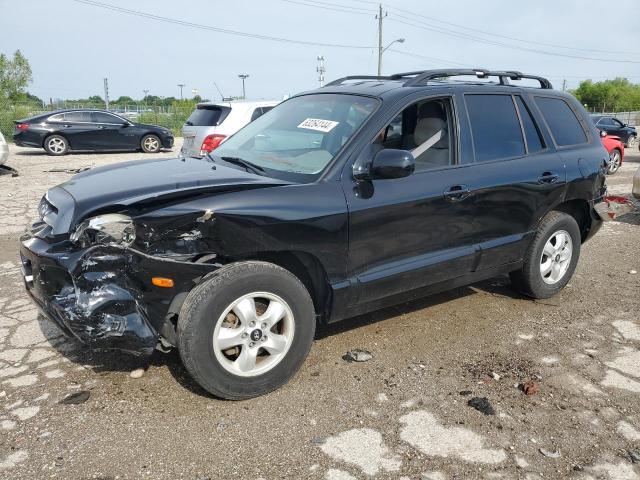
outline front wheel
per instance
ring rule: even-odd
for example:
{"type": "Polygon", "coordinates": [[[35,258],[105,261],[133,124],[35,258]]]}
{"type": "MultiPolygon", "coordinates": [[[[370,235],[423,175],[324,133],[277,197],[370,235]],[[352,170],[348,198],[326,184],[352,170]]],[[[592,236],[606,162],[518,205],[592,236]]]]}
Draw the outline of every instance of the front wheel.
{"type": "Polygon", "coordinates": [[[305,286],[290,272],[269,262],[247,261],[224,266],[189,293],[181,310],[177,326],[178,348],[185,368],[204,389],[218,397],[236,400],[258,396],[276,389],[286,383],[298,370],[308,354],[315,332],[315,316],[313,303],[305,286]]]}
{"type": "Polygon", "coordinates": [[[161,143],[159,138],[155,135],[150,134],[144,136],[141,141],[141,146],[142,150],[146,153],[156,153],[160,151],[161,147],[161,143]]]}
{"type": "Polygon", "coordinates": [[[539,225],[536,233],[526,252],[522,269],[511,273],[512,285],[523,294],[537,299],[548,298],[559,292],[570,280],[576,267],[580,253],[581,239],[579,226],[573,217],[563,212],[552,211],[543,218],[539,225]]]}
{"type": "Polygon", "coordinates": [[[625,146],[628,148],[634,148],[637,142],[637,137],[634,135],[629,136],[629,137],[625,146]]]}
{"type": "Polygon", "coordinates": [[[608,174],[612,174],[616,173],[619,169],[621,165],[621,153],[618,149],[614,149],[610,154],[610,158],[608,167],[607,172],[608,174]]]}

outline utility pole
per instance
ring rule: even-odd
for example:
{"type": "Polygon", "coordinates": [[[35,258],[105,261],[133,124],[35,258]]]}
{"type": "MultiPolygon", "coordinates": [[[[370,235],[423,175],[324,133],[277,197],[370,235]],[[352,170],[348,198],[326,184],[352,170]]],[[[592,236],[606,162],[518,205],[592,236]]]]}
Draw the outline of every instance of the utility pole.
{"type": "Polygon", "coordinates": [[[108,83],[108,79],[106,78],[104,78],[104,91],[105,109],[108,110],[109,110],[109,100],[108,83]]]}
{"type": "Polygon", "coordinates": [[[564,80],[563,78],[562,89],[563,92],[566,91],[566,86],[567,82],[565,78],[564,80]]]}
{"type": "Polygon", "coordinates": [[[180,99],[183,100],[183,86],[184,88],[185,84],[177,84],[177,85],[180,89],[180,99]]]}
{"type": "Polygon", "coordinates": [[[249,76],[249,74],[239,74],[238,76],[242,81],[242,98],[243,100],[246,99],[245,86],[245,81],[249,76]]]}
{"type": "Polygon", "coordinates": [[[326,70],[326,69],[324,65],[324,56],[319,55],[317,58],[318,64],[316,70],[319,75],[318,79],[320,87],[323,87],[325,79],[324,74],[326,70]]]}
{"type": "Polygon", "coordinates": [[[382,61],[382,55],[383,51],[382,40],[383,18],[387,16],[387,12],[383,13],[383,9],[382,4],[379,4],[379,14],[375,16],[378,21],[378,64],[377,75],[381,77],[382,61]]]}

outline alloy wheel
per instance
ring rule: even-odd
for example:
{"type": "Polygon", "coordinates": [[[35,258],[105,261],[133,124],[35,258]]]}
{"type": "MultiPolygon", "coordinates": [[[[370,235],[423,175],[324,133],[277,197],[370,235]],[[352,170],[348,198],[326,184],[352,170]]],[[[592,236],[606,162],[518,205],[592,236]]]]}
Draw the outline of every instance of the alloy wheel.
{"type": "Polygon", "coordinates": [[[66,147],[65,141],[60,138],[56,137],[55,137],[48,140],[47,145],[50,151],[56,154],[59,154],[65,151],[66,147]]]}
{"type": "Polygon", "coordinates": [[[154,151],[158,150],[159,147],[159,143],[156,137],[148,137],[144,140],[143,145],[146,151],[154,151]]]}
{"type": "Polygon", "coordinates": [[[621,156],[619,151],[618,150],[614,150],[610,155],[610,160],[608,169],[609,173],[614,173],[620,168],[621,160],[621,156]]]}
{"type": "Polygon", "coordinates": [[[224,369],[237,376],[250,377],[263,374],[274,368],[285,356],[293,341],[295,326],[294,317],[290,307],[283,299],[273,294],[264,292],[255,292],[242,296],[231,303],[219,318],[213,333],[213,346],[215,357],[224,369]]]}
{"type": "Polygon", "coordinates": [[[545,245],[540,260],[540,272],[543,281],[547,284],[552,285],[558,283],[565,275],[568,270],[571,263],[573,248],[572,240],[570,234],[564,230],[558,230],[550,236],[545,245]]]}

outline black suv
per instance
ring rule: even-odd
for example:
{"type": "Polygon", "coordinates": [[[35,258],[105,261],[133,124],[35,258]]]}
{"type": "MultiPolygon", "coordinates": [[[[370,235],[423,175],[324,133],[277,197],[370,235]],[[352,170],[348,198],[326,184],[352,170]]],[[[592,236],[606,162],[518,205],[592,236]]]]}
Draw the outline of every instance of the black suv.
{"type": "Polygon", "coordinates": [[[317,322],[332,322],[431,293],[510,273],[514,287],[532,298],[547,298],[565,287],[575,270],[582,244],[600,228],[601,220],[593,207],[604,196],[607,155],[588,115],[572,96],[552,90],[548,80],[512,72],[473,70],[434,70],[379,77],[346,77],[317,90],[292,97],[235,134],[207,157],[133,161],[91,169],[48,191],[39,205],[40,218],[21,239],[21,257],[27,290],[46,315],[68,333],[95,348],[115,348],[141,355],[177,346],[187,371],[208,391],[220,397],[239,399],[262,394],[283,385],[301,366],[310,348],[317,322]],[[541,88],[515,86],[511,80],[534,79],[541,88]],[[472,76],[472,82],[447,78],[472,76]]]}
{"type": "Polygon", "coordinates": [[[16,121],[14,127],[13,140],[17,146],[44,148],[49,155],[59,156],[71,151],[141,150],[147,153],[157,153],[163,148],[173,148],[174,138],[171,130],[160,126],[134,123],[109,111],[97,110],[61,110],[16,121]]]}

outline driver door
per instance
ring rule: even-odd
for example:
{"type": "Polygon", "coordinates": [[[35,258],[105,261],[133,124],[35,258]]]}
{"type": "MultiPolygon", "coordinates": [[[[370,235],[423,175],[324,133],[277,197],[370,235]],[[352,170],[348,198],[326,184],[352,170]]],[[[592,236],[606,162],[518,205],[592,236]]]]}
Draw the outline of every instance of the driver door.
{"type": "Polygon", "coordinates": [[[356,167],[370,163],[378,151],[385,148],[401,148],[408,150],[421,146],[418,140],[433,139],[441,131],[440,140],[431,148],[417,158],[415,172],[407,177],[394,179],[378,179],[354,182],[349,164],[343,175],[343,186],[349,210],[349,273],[357,279],[357,295],[353,303],[366,303],[384,297],[464,276],[471,271],[475,254],[473,228],[475,200],[469,189],[473,178],[473,166],[462,164],[457,132],[453,97],[440,97],[414,101],[391,118],[356,161],[356,167]],[[441,125],[435,129],[419,131],[419,125],[441,125]],[[421,110],[440,119],[420,118],[421,110]]]}

